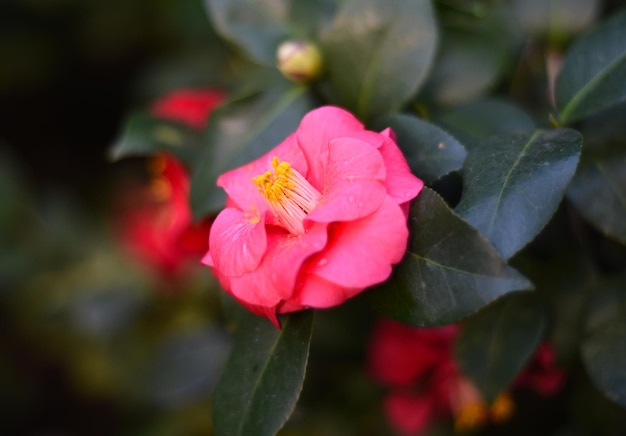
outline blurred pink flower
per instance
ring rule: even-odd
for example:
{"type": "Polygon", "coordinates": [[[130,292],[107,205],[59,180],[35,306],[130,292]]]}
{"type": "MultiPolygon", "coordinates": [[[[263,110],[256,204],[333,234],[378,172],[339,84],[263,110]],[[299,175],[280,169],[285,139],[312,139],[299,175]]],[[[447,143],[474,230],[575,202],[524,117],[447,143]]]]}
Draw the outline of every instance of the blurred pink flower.
{"type": "Polygon", "coordinates": [[[558,368],[553,349],[548,342],[543,342],[537,349],[531,361],[520,375],[516,378],[516,386],[521,387],[526,387],[543,396],[549,396],[553,395],[559,391],[565,382],[565,372],[558,368]]]}
{"type": "MultiPolygon", "coordinates": [[[[206,220],[199,224],[194,224],[189,204],[189,176],[186,168],[172,156],[167,154],[159,154],[149,161],[151,176],[150,185],[127,190],[124,194],[127,203],[120,215],[119,224],[119,232],[122,243],[130,253],[144,263],[169,277],[180,276],[190,264],[198,264],[203,254],[207,251],[210,222],[206,220]]],[[[224,100],[225,95],[222,91],[214,89],[182,89],[171,92],[155,102],[150,110],[154,116],[178,121],[194,128],[203,128],[208,120],[213,109],[224,100]]]]}
{"type": "Polygon", "coordinates": [[[170,155],[159,155],[150,160],[150,169],[153,174],[153,178],[149,187],[144,187],[133,190],[128,194],[128,204],[122,212],[119,222],[120,237],[123,244],[130,253],[139,260],[167,276],[172,277],[180,274],[192,263],[198,263],[208,247],[209,221],[204,221],[198,225],[194,225],[188,203],[189,187],[189,178],[183,165],[170,155]]]}
{"type": "MultiPolygon", "coordinates": [[[[458,328],[454,326],[431,328],[420,328],[408,326],[385,318],[377,323],[371,337],[368,360],[368,371],[374,379],[391,388],[383,402],[384,411],[392,427],[401,435],[420,435],[434,419],[453,417],[457,431],[472,430],[483,426],[490,422],[496,423],[508,420],[514,411],[515,405],[510,394],[506,392],[499,395],[491,405],[486,404],[477,388],[461,371],[454,358],[453,345],[458,328]]],[[[526,386],[542,394],[553,395],[562,385],[564,374],[555,367],[549,345],[543,343],[538,349],[534,359],[520,375],[516,384],[526,386]]]]}
{"type": "Polygon", "coordinates": [[[205,126],[210,114],[226,97],[225,93],[216,89],[179,89],[168,94],[155,102],[151,109],[152,116],[178,121],[196,129],[200,129],[205,126]]]}
{"type": "Polygon", "coordinates": [[[408,235],[407,222],[409,201],[418,195],[423,186],[423,182],[412,175],[390,129],[378,133],[368,130],[350,113],[335,107],[322,107],[307,114],[296,131],[263,157],[220,176],[216,182],[228,194],[227,207],[218,216],[212,226],[210,237],[210,249],[203,261],[213,269],[224,288],[252,312],[265,316],[279,328],[277,314],[295,311],[310,307],[323,308],[338,305],[372,285],[382,282],[389,277],[392,265],[400,261],[406,249],[408,235]]]}

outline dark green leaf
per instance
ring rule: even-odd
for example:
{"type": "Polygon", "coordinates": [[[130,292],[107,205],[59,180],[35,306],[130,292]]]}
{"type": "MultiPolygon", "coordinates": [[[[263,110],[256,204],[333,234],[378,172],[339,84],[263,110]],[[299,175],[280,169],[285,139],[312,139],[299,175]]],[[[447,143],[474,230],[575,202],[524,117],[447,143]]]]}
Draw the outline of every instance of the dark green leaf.
{"type": "Polygon", "coordinates": [[[216,29],[222,36],[236,44],[254,60],[265,65],[274,65],[276,61],[276,53],[278,45],[283,41],[290,38],[305,39],[314,39],[319,28],[334,13],[336,6],[336,0],[321,0],[314,2],[294,2],[287,0],[205,0],[206,7],[216,29]]]}
{"type": "Polygon", "coordinates": [[[303,87],[274,87],[264,92],[226,103],[211,114],[207,134],[207,145],[200,159],[193,169],[190,198],[194,216],[200,217],[223,206],[225,199],[225,195],[222,189],[216,186],[217,177],[224,172],[245,164],[261,156],[279,144],[291,133],[295,131],[301,119],[315,105],[303,87]]]}
{"type": "Polygon", "coordinates": [[[456,343],[456,357],[464,373],[473,380],[487,402],[491,402],[506,389],[528,360],[539,343],[545,324],[546,313],[543,305],[535,293],[520,293],[507,296],[486,308],[464,322],[456,343]]]}
{"type": "Polygon", "coordinates": [[[114,161],[122,158],[136,156],[148,156],[161,151],[167,151],[173,154],[183,161],[188,163],[193,157],[201,140],[201,132],[177,122],[163,119],[156,118],[146,113],[139,112],[130,116],[122,134],[110,151],[110,156],[114,161]]]}
{"type": "Polygon", "coordinates": [[[330,98],[337,103],[349,109],[362,119],[388,114],[398,109],[414,95],[424,80],[433,60],[437,38],[437,31],[430,0],[346,0],[330,28],[323,39],[325,60],[330,98]]]}
{"type": "Polygon", "coordinates": [[[568,51],[556,83],[555,91],[560,123],[567,124],[585,117],[593,113],[618,103],[626,99],[626,82],[624,78],[626,74],[626,10],[623,10],[577,42],[568,51]]]}
{"type": "Polygon", "coordinates": [[[489,89],[498,78],[511,52],[506,36],[500,29],[494,28],[487,32],[465,31],[448,32],[443,34],[440,49],[428,82],[424,88],[425,96],[434,100],[441,105],[454,105],[463,103],[477,97],[489,89]]]}
{"type": "Polygon", "coordinates": [[[535,124],[531,117],[520,108],[504,100],[490,99],[483,99],[466,104],[447,111],[438,117],[436,121],[462,141],[466,148],[471,149],[478,141],[497,133],[509,132],[515,130],[530,130],[535,128],[535,124]]]}
{"type": "Polygon", "coordinates": [[[580,213],[597,229],[606,235],[626,244],[626,153],[617,156],[589,157],[584,155],[580,166],[567,192],[568,198],[573,202],[580,213]]]}
{"type": "Polygon", "coordinates": [[[283,319],[282,330],[277,329],[264,318],[249,316],[238,333],[225,371],[216,388],[213,413],[215,432],[216,436],[247,435],[274,435],[284,424],[294,408],[303,384],[313,326],[313,311],[303,311],[289,316],[283,319]]]}
{"type": "Polygon", "coordinates": [[[583,137],[577,132],[570,129],[553,130],[504,134],[490,137],[469,152],[463,171],[463,195],[455,210],[490,240],[507,260],[534,238],[554,214],[576,169],[583,137]]]}
{"type": "Polygon", "coordinates": [[[405,257],[395,270],[390,281],[371,292],[372,301],[378,310],[400,321],[415,325],[435,325],[452,323],[470,315],[496,299],[510,292],[533,288],[532,284],[523,276],[505,264],[491,244],[477,231],[456,215],[434,191],[425,188],[411,206],[410,229],[411,233],[408,251],[405,257]]]}
{"type": "Polygon", "coordinates": [[[467,153],[462,144],[449,134],[435,125],[409,115],[396,114],[386,118],[379,125],[391,127],[397,136],[398,145],[402,150],[411,168],[412,172],[429,184],[452,171],[460,169],[467,153]]]}
{"type": "Polygon", "coordinates": [[[594,331],[582,344],[582,355],[584,363],[594,384],[610,398],[625,407],[626,405],[626,320],[622,317],[612,323],[594,331]]]}

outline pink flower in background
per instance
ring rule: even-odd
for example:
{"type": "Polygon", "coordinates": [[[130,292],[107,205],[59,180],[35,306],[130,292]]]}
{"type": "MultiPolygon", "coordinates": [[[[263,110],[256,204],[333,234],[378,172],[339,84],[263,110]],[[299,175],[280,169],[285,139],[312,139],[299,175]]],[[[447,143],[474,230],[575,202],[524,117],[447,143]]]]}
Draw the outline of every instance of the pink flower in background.
{"type": "Polygon", "coordinates": [[[154,103],[151,109],[152,116],[178,121],[189,126],[197,129],[201,129],[205,126],[210,114],[219,104],[223,102],[226,96],[222,91],[214,89],[182,89],[171,92],[154,103]]]}
{"type": "MultiPolygon", "coordinates": [[[[368,360],[368,371],[374,379],[391,388],[383,402],[384,411],[392,427],[401,435],[420,435],[434,419],[454,418],[456,430],[463,431],[472,430],[483,426],[490,422],[496,423],[508,420],[514,411],[515,405],[511,396],[506,392],[498,396],[491,406],[486,404],[478,390],[470,380],[463,375],[454,358],[453,345],[458,328],[454,326],[431,328],[417,328],[386,319],[378,322],[374,329],[370,344],[368,360]]],[[[519,376],[515,385],[527,386],[543,395],[553,395],[562,385],[565,376],[555,365],[549,345],[541,343],[533,360],[519,376]]]]}
{"type": "Polygon", "coordinates": [[[217,183],[228,195],[227,206],[214,221],[210,234],[209,251],[203,261],[211,267],[225,289],[252,312],[265,316],[278,327],[277,314],[295,311],[310,307],[323,308],[338,305],[372,285],[382,282],[389,277],[392,265],[400,261],[406,249],[408,235],[407,220],[409,201],[418,195],[423,186],[423,182],[413,176],[389,128],[380,133],[369,131],[350,113],[335,107],[322,107],[307,114],[296,131],[263,157],[219,176],[217,183]]]}
{"type": "Polygon", "coordinates": [[[516,386],[521,387],[526,387],[544,396],[550,396],[559,391],[565,382],[565,374],[562,370],[558,368],[552,347],[548,343],[544,342],[538,348],[529,364],[516,380],[516,386]]]}
{"type": "MultiPolygon", "coordinates": [[[[208,247],[208,238],[210,223],[207,219],[199,224],[194,224],[189,204],[189,176],[186,168],[172,156],[167,154],[160,154],[150,159],[149,166],[152,178],[150,185],[131,190],[125,194],[129,203],[122,212],[119,224],[122,243],[130,253],[141,261],[169,277],[180,275],[191,264],[198,264],[208,247]]],[[[154,103],[151,110],[154,116],[177,121],[199,130],[205,126],[212,110],[224,100],[225,94],[221,91],[213,89],[183,89],[171,92],[154,103]]]]}
{"type": "Polygon", "coordinates": [[[186,169],[176,159],[169,155],[160,155],[151,159],[150,168],[153,178],[149,187],[140,188],[131,192],[128,200],[133,202],[125,208],[120,218],[119,226],[122,243],[131,254],[144,263],[168,276],[176,276],[192,263],[198,263],[208,246],[209,222],[205,221],[198,225],[194,225],[188,203],[189,187],[189,179],[186,169]]]}

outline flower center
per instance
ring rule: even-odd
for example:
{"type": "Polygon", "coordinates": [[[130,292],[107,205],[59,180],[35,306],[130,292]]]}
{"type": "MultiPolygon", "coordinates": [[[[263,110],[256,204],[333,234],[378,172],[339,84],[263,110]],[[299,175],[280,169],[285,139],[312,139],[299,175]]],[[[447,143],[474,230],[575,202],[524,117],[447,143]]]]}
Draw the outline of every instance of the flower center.
{"type": "Polygon", "coordinates": [[[268,171],[253,178],[254,183],[267,202],[273,212],[279,219],[282,225],[291,233],[295,235],[304,234],[303,220],[317,205],[322,195],[288,162],[280,161],[275,155],[271,163],[273,170],[268,171]]]}

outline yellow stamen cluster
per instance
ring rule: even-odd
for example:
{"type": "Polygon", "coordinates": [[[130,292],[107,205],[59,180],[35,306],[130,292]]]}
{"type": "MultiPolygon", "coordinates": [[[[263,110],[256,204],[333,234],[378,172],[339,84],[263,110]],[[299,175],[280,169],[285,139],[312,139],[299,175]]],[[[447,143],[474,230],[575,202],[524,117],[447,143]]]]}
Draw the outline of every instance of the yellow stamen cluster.
{"type": "Polygon", "coordinates": [[[489,416],[489,410],[485,404],[481,402],[476,403],[470,403],[462,407],[457,413],[455,417],[454,427],[457,432],[467,432],[482,427],[487,423],[489,416]]]}
{"type": "Polygon", "coordinates": [[[287,161],[280,162],[278,157],[273,157],[271,163],[272,169],[253,178],[254,183],[284,227],[294,235],[304,234],[303,220],[318,204],[321,194],[287,161]]]}
{"type": "Polygon", "coordinates": [[[462,406],[455,416],[455,430],[458,432],[467,432],[472,431],[484,426],[489,422],[497,424],[502,423],[510,419],[516,407],[512,398],[509,394],[505,393],[498,396],[490,407],[482,401],[469,403],[462,406]]]}

